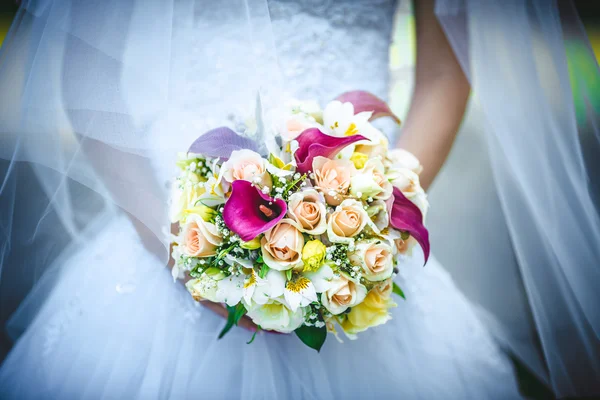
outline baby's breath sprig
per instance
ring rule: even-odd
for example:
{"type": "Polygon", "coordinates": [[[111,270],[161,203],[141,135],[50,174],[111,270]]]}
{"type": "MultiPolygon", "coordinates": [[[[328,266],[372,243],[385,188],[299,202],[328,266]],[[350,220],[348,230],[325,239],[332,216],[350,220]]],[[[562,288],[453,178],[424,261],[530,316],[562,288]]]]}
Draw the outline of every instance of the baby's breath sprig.
{"type": "Polygon", "coordinates": [[[333,244],[327,248],[326,253],[326,259],[332,263],[334,268],[341,272],[345,273],[356,279],[360,279],[360,267],[355,266],[349,261],[348,254],[350,251],[349,245],[343,244],[333,244]]]}

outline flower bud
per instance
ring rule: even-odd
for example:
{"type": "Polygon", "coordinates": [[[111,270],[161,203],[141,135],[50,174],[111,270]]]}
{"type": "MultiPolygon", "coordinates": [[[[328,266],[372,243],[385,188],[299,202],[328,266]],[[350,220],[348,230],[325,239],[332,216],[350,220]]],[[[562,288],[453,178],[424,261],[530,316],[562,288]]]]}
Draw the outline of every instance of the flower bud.
{"type": "Polygon", "coordinates": [[[302,251],[302,260],[304,264],[304,271],[315,271],[319,269],[325,259],[326,253],[326,246],[319,240],[311,240],[306,243],[302,251]]]}

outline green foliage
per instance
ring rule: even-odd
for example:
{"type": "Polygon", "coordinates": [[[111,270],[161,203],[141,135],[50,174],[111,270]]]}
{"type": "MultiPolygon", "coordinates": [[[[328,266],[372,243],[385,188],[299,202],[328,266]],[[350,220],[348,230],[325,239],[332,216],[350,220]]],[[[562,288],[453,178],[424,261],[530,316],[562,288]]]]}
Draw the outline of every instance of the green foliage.
{"type": "Polygon", "coordinates": [[[234,307],[227,306],[228,314],[227,322],[225,326],[219,335],[217,339],[221,339],[233,326],[238,324],[239,320],[243,317],[246,312],[245,306],[241,303],[239,303],[234,307]]]}
{"type": "Polygon", "coordinates": [[[294,331],[303,343],[319,352],[326,339],[327,335],[327,330],[325,326],[319,328],[314,326],[309,326],[303,325],[294,331]]]}
{"type": "Polygon", "coordinates": [[[393,283],[393,292],[404,299],[406,299],[405,295],[401,288],[394,282],[393,283]]]}

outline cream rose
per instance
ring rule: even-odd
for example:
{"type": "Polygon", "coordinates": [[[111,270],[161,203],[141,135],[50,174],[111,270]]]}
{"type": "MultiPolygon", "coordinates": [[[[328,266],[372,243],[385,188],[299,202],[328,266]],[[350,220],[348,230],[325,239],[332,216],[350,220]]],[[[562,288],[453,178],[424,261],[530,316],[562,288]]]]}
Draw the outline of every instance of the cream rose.
{"type": "Polygon", "coordinates": [[[304,309],[299,307],[294,311],[287,307],[284,301],[279,299],[274,299],[264,304],[254,303],[248,307],[247,315],[258,325],[263,329],[286,333],[292,332],[303,324],[304,320],[304,309]]]}
{"type": "Polygon", "coordinates": [[[182,184],[181,188],[177,182],[174,183],[171,196],[171,203],[169,213],[170,221],[173,223],[178,222],[183,218],[185,210],[193,207],[200,198],[205,193],[204,184],[202,183],[193,183],[190,181],[182,184]]]}
{"type": "Polygon", "coordinates": [[[228,161],[222,164],[222,176],[224,180],[231,183],[236,180],[244,180],[270,187],[272,182],[270,175],[267,171],[266,160],[262,158],[259,154],[247,149],[243,149],[241,150],[233,151],[228,161]]]}
{"type": "Polygon", "coordinates": [[[331,160],[324,157],[315,157],[313,161],[313,167],[315,186],[323,193],[328,204],[333,205],[338,205],[343,201],[343,197],[347,195],[350,185],[350,181],[356,172],[356,168],[352,162],[348,160],[337,159],[331,160]]]}
{"type": "Polygon", "coordinates": [[[209,222],[204,221],[198,214],[193,214],[187,217],[187,223],[183,226],[182,233],[182,239],[180,245],[182,253],[191,257],[208,257],[216,254],[216,248],[222,244],[222,240],[215,225],[209,222]]]}
{"type": "Polygon", "coordinates": [[[405,168],[410,170],[419,175],[422,171],[422,167],[419,161],[413,154],[406,150],[402,149],[393,149],[388,151],[387,157],[392,167],[399,168],[405,168]]]}
{"type": "Polygon", "coordinates": [[[364,277],[370,281],[381,281],[391,277],[393,270],[393,259],[392,248],[388,245],[382,242],[376,241],[359,242],[356,246],[356,250],[349,256],[350,261],[355,265],[360,266],[364,277]]]}
{"type": "Polygon", "coordinates": [[[287,270],[302,265],[301,255],[304,244],[304,238],[301,232],[298,231],[293,220],[287,219],[283,219],[271,229],[265,233],[261,241],[261,248],[264,261],[269,267],[279,271],[287,270]]]}
{"type": "Polygon", "coordinates": [[[288,216],[297,223],[300,231],[305,232],[311,235],[320,235],[326,231],[326,210],[325,205],[317,191],[313,189],[309,189],[291,195],[288,201],[288,216]]]}
{"type": "Polygon", "coordinates": [[[392,280],[388,279],[375,287],[369,292],[362,303],[352,308],[351,312],[341,318],[340,324],[345,333],[349,335],[354,335],[367,329],[373,327],[386,323],[391,317],[389,313],[389,309],[396,306],[391,297],[393,285],[392,280]]]}
{"type": "Polygon", "coordinates": [[[327,233],[330,241],[336,243],[351,243],[354,236],[358,235],[364,228],[368,224],[377,231],[377,229],[370,219],[361,202],[351,199],[347,199],[340,204],[333,213],[329,215],[327,227],[327,233]]]}
{"type": "Polygon", "coordinates": [[[388,199],[392,195],[393,187],[385,175],[385,168],[382,162],[378,158],[367,160],[364,166],[351,180],[351,184],[350,193],[355,197],[365,199],[371,198],[375,199],[384,200],[388,199]]]}
{"type": "Polygon", "coordinates": [[[427,200],[427,196],[420,184],[419,177],[414,171],[406,168],[391,168],[388,172],[388,176],[393,186],[397,188],[411,201],[420,209],[423,215],[424,220],[429,207],[429,204],[427,200]]]}
{"type": "Polygon", "coordinates": [[[364,299],[367,293],[366,287],[356,282],[341,274],[340,276],[333,279],[330,283],[330,288],[321,295],[321,301],[324,307],[330,312],[335,315],[345,312],[348,308],[353,307],[361,303],[364,299]]]}

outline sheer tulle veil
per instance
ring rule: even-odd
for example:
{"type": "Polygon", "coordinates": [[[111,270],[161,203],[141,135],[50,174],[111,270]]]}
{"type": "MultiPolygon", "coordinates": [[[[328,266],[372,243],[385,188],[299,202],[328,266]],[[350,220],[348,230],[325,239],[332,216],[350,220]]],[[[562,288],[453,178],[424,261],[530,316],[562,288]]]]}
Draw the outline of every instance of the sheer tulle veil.
{"type": "MultiPolygon", "coordinates": [[[[28,291],[67,244],[77,242],[85,246],[84,230],[95,218],[124,211],[131,215],[149,251],[166,262],[168,255],[168,184],[177,153],[183,151],[203,132],[221,125],[235,126],[255,116],[257,103],[266,114],[278,104],[280,77],[266,0],[185,1],[111,1],[29,0],[22,3],[0,52],[0,142],[1,178],[0,253],[0,311],[3,322],[13,312],[28,291]],[[198,71],[196,77],[185,76],[190,70],[198,71]]],[[[260,131],[245,133],[260,141],[260,131]]]]}
{"type": "MultiPolygon", "coordinates": [[[[273,122],[269,117],[282,101],[282,85],[272,33],[267,0],[161,0],[127,1],[117,0],[24,0],[0,53],[0,320],[5,321],[39,277],[52,279],[61,273],[45,270],[67,245],[85,246],[94,219],[123,211],[131,215],[150,252],[167,261],[168,185],[176,155],[204,131],[225,124],[235,128],[260,114],[269,127],[273,122]],[[188,77],[183,63],[197,63],[198,76],[188,77]]],[[[600,284],[600,223],[588,183],[598,147],[598,97],[587,89],[599,84],[596,60],[581,80],[577,65],[568,62],[565,40],[576,41],[585,60],[590,54],[574,10],[568,5],[559,11],[556,3],[543,0],[514,1],[438,0],[436,12],[471,82],[475,98],[483,110],[494,175],[535,325],[509,325],[493,316],[504,306],[501,300],[491,310],[490,325],[511,350],[561,395],[596,390],[591,382],[600,381],[600,312],[597,288],[600,284]],[[583,103],[580,112],[573,100],[583,103]]],[[[262,143],[266,128],[245,131],[262,143]]]]}
{"type": "MultiPolygon", "coordinates": [[[[471,0],[450,0],[437,2],[436,13],[472,86],[473,98],[482,114],[494,178],[534,324],[526,318],[504,319],[494,330],[505,342],[512,352],[548,383],[558,396],[598,393],[600,378],[600,297],[597,289],[600,282],[600,224],[597,199],[594,194],[598,184],[597,168],[600,104],[593,88],[597,87],[600,77],[597,63],[575,9],[572,3],[540,0],[503,2],[471,0]]],[[[511,302],[499,297],[489,309],[494,315],[508,315],[511,302]]],[[[505,280],[497,281],[497,285],[513,285],[506,273],[505,280]]]]}

